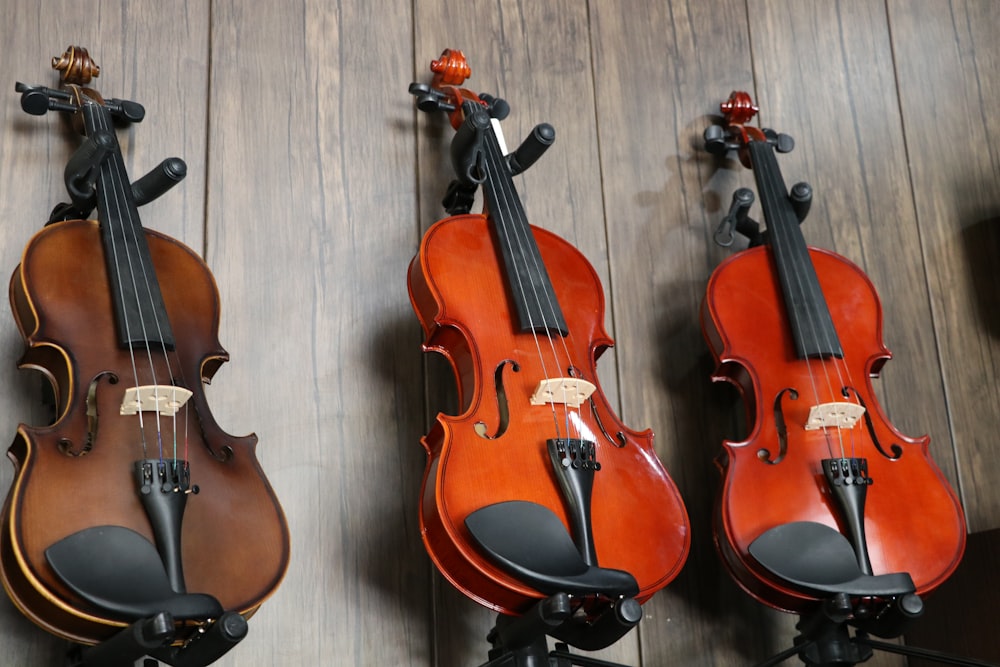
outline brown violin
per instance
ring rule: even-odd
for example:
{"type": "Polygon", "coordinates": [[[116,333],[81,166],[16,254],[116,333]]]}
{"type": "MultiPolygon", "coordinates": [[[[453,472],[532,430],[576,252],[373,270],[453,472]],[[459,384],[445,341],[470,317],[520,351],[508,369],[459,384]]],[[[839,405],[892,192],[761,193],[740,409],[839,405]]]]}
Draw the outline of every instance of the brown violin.
{"type": "Polygon", "coordinates": [[[71,202],[56,207],[49,223],[30,240],[10,281],[11,308],[26,348],[19,366],[40,372],[49,382],[55,405],[55,421],[43,427],[21,425],[8,453],[17,471],[4,507],[0,549],[0,576],[8,595],[24,614],[47,631],[80,644],[99,644],[133,622],[157,616],[165,626],[157,638],[168,644],[187,641],[221,617],[237,625],[273,593],[285,573],[289,556],[289,536],[283,512],[255,456],[256,436],[234,437],[224,432],[212,417],[203,388],[229,356],[217,339],[220,308],[215,280],[203,260],[181,242],[142,226],[137,209],[181,179],[187,167],[175,157],[133,184],[125,169],[114,126],[142,120],[144,108],[136,102],[103,98],[88,85],[100,70],[83,48],[72,47],[52,64],[61,73],[60,89],[18,84],[24,110],[38,116],[52,109],[66,113],[85,138],[65,169],[71,202]],[[98,220],[86,219],[95,207],[98,220]]]}
{"type": "Polygon", "coordinates": [[[779,609],[800,613],[816,608],[816,602],[838,594],[849,600],[844,615],[854,619],[875,618],[902,599],[915,611],[916,597],[939,586],[957,567],[964,550],[966,529],[963,511],[955,493],[928,454],[929,438],[907,438],[888,421],[870,383],[891,356],[882,339],[881,301],[868,277],[844,256],[806,245],[800,226],[811,201],[811,188],[802,182],[787,190],[775,155],[792,149],[791,137],[748,125],[757,110],[747,93],[735,92],[723,106],[724,124],[710,126],[705,134],[707,150],[721,156],[735,149],[744,165],[753,170],[766,224],[766,234],[746,214],[754,198],[751,190],[737,191],[732,209],[715,236],[725,246],[738,230],[751,240],[750,247],[720,264],[709,280],[701,314],[702,330],[718,365],[712,380],[731,382],[741,391],[747,410],[749,437],[741,442],[726,441],[718,462],[723,478],[715,525],[716,542],[724,562],[737,582],[757,600],[779,609]]]}
{"type": "Polygon", "coordinates": [[[432,65],[433,83],[410,85],[420,110],[446,110],[455,130],[450,153],[457,175],[444,204],[451,215],[428,229],[408,272],[409,298],[426,335],[423,349],[444,355],[456,376],[462,413],[456,416],[439,414],[422,442],[428,454],[420,512],[423,539],[431,558],[450,583],[481,604],[507,614],[522,614],[534,601],[563,590],[580,600],[631,598],[641,603],[676,577],[689,551],[689,522],[677,489],[654,452],[651,431],[636,432],[620,422],[599,387],[595,361],[613,343],[603,328],[605,294],[593,268],[580,252],[556,235],[530,225],[512,179],[533,163],[555,139],[551,125],[540,124],[517,150],[507,153],[498,123],[510,110],[505,101],[460,88],[471,72],[460,50],[447,50],[432,65]],[[484,214],[468,213],[478,187],[482,189],[484,214]]]}

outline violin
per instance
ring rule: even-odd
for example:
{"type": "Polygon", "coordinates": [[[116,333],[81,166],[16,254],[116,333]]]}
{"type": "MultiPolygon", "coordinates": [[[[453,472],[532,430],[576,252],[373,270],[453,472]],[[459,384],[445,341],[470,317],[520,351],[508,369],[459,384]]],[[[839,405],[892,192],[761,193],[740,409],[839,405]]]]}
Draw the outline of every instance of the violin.
{"type": "Polygon", "coordinates": [[[723,477],[713,530],[723,562],[740,586],[762,603],[784,611],[804,613],[840,588],[864,602],[852,613],[876,615],[882,601],[899,593],[922,595],[939,586],[957,567],[965,546],[965,518],[958,498],[928,453],[929,437],[906,437],[891,424],[878,401],[871,382],[891,356],[882,339],[882,310],[876,289],[862,270],[843,256],[807,245],[799,225],[809,209],[813,191],[805,182],[786,188],[775,153],[792,150],[792,137],[748,125],[758,110],[747,93],[736,92],[721,106],[725,123],[711,126],[705,132],[707,150],[721,156],[735,149],[742,164],[753,171],[766,223],[766,233],[747,214],[754,198],[752,190],[739,189],[715,237],[723,245],[731,244],[737,231],[750,239],[750,247],[721,262],[710,277],[701,311],[701,328],[718,366],[711,379],[735,384],[745,402],[750,435],[743,441],[725,441],[717,463],[723,477]],[[856,561],[842,577],[828,555],[841,540],[856,561]],[[803,554],[796,576],[788,566],[774,567],[759,546],[769,542],[787,554],[771,553],[780,563],[803,554]],[[815,538],[825,545],[810,552],[808,541],[815,538]],[[784,546],[771,540],[786,531],[784,546]]]}
{"type": "Polygon", "coordinates": [[[71,202],[57,206],[49,223],[29,241],[10,281],[11,307],[26,348],[18,366],[40,372],[49,383],[55,406],[55,421],[45,426],[20,425],[8,453],[17,471],[4,507],[0,537],[0,579],[13,602],[26,616],[47,631],[79,644],[99,644],[135,621],[166,611],[177,630],[176,642],[198,634],[208,622],[232,611],[246,619],[276,590],[289,562],[289,535],[282,509],[256,458],[256,436],[233,437],[222,430],[212,416],[203,388],[229,356],[217,340],[220,307],[216,282],[202,258],[179,241],[142,226],[137,207],[161,195],[187,173],[184,161],[173,157],[133,184],[127,175],[115,127],[141,121],[146,111],[138,102],[104,98],[88,85],[101,71],[84,48],[72,47],[51,62],[62,78],[59,90],[18,83],[23,110],[39,116],[52,109],[66,114],[84,137],[65,170],[71,202]],[[87,219],[96,206],[97,219],[87,219]]]}
{"type": "Polygon", "coordinates": [[[588,597],[587,585],[557,576],[557,563],[541,573],[558,534],[569,534],[583,563],[636,580],[627,594],[641,604],[677,576],[691,546],[687,514],[677,490],[654,451],[652,432],[628,429],[615,414],[599,387],[595,362],[613,343],[604,329],[604,293],[597,274],[582,253],[557,235],[530,224],[512,178],[530,166],[555,139],[552,126],[542,123],[517,150],[507,153],[499,123],[510,110],[506,101],[460,87],[472,73],[461,51],[448,49],[431,64],[432,83],[410,85],[421,111],[446,111],[455,130],[450,153],[457,176],[444,201],[450,215],[429,227],[408,270],[409,299],[426,336],[422,349],[444,355],[455,375],[462,414],[438,414],[422,443],[428,455],[420,502],[421,533],[428,553],[440,572],[467,597],[503,614],[519,615],[541,598],[565,587],[580,598],[588,597]],[[468,213],[481,186],[484,213],[468,213]],[[522,547],[521,555],[498,553],[513,543],[522,547]]]}

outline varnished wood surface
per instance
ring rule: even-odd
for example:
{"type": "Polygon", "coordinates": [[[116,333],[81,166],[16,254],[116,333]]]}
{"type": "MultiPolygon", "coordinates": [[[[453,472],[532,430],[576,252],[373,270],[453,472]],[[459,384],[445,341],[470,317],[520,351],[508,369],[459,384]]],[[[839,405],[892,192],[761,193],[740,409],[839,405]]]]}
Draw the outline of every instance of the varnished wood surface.
{"type": "MultiPolygon", "coordinates": [[[[64,196],[61,171],[71,149],[57,118],[25,116],[13,91],[14,80],[52,85],[48,62],[70,43],[86,45],[103,69],[98,90],[145,104],[148,118],[124,135],[127,165],[137,177],[169,155],[183,156],[190,165],[185,183],[142,210],[144,223],[201,250],[218,281],[222,306],[221,340],[232,356],[208,390],[215,417],[232,434],[258,433],[258,457],[286,511],[293,540],[288,578],[250,623],[250,635],[219,665],[396,665],[468,667],[483,662],[492,615],[461,596],[433,572],[420,541],[416,505],[424,459],[418,440],[438,409],[455,410],[447,369],[419,352],[420,330],[406,297],[405,270],[423,231],[442,214],[439,202],[449,179],[445,122],[417,113],[406,88],[446,46],[463,49],[473,68],[472,89],[503,95],[513,108],[504,130],[514,145],[539,121],[555,125],[557,144],[517,181],[530,219],[578,246],[598,270],[609,302],[605,325],[618,344],[599,364],[603,387],[627,425],[656,431],[656,448],[686,500],[692,523],[692,556],[678,579],[646,605],[641,628],[599,655],[631,665],[748,666],[791,644],[793,618],[759,607],[728,580],[713,550],[710,523],[718,475],[712,463],[721,439],[744,434],[735,392],[710,383],[711,361],[698,329],[697,312],[708,275],[728,253],[710,242],[734,187],[753,183],[750,172],[701,152],[701,132],[733,88],[747,89],[758,99],[763,124],[795,136],[798,148],[780,159],[787,181],[809,180],[817,195],[804,229],[808,241],[844,254],[868,272],[883,298],[885,341],[894,354],[876,383],[885,409],[901,431],[932,436],[931,453],[960,494],[975,532],[1000,527],[998,369],[1000,365],[996,226],[1000,221],[1000,41],[1000,4],[987,0],[620,2],[476,0],[261,3],[215,0],[150,3],[72,3],[53,0],[2,0],[4,64],[0,110],[0,265],[13,269],[27,240],[64,196]]],[[[0,434],[41,418],[39,378],[14,368],[22,347],[10,315],[0,317],[0,434]]],[[[0,598],[2,664],[31,667],[59,666],[64,646],[25,621],[5,598],[0,598]]],[[[0,466],[0,489],[6,492],[12,470],[0,466]]],[[[900,665],[902,658],[880,656],[868,664],[900,665]]]]}

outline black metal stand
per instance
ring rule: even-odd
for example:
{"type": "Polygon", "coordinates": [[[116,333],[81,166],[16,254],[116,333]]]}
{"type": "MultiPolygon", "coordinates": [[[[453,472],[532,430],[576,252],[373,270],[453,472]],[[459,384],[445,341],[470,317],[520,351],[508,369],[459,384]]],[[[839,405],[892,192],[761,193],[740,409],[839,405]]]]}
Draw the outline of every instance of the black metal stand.
{"type": "Polygon", "coordinates": [[[111,638],[93,647],[74,646],[67,656],[66,667],[133,667],[138,660],[147,657],[145,667],[155,667],[160,662],[173,667],[205,667],[216,661],[246,636],[248,627],[245,619],[236,612],[227,612],[220,618],[199,631],[193,638],[178,646],[172,646],[175,636],[175,625],[169,613],[162,612],[151,617],[137,621],[111,638]]]}
{"type": "Polygon", "coordinates": [[[848,539],[832,528],[808,522],[797,522],[768,530],[750,545],[750,552],[761,565],[775,575],[821,598],[818,608],[810,614],[801,616],[796,628],[801,633],[795,637],[793,646],[760,663],[755,667],[772,667],[795,655],[806,665],[813,667],[851,667],[871,658],[875,649],[965,667],[1000,667],[988,662],[870,639],[869,634],[884,638],[901,637],[909,623],[923,614],[924,606],[908,573],[864,574],[848,539]]]}
{"type": "Polygon", "coordinates": [[[616,663],[570,653],[566,642],[586,648],[590,642],[595,649],[609,645],[630,630],[641,619],[641,608],[631,597],[614,604],[595,622],[583,625],[574,619],[571,596],[565,593],[559,593],[539,601],[530,611],[519,617],[499,615],[496,624],[487,637],[492,646],[487,661],[480,667],[570,667],[574,665],[585,667],[624,667],[616,663]],[[546,635],[566,639],[555,644],[555,649],[549,652],[546,635]]]}
{"type": "MultiPolygon", "coordinates": [[[[813,667],[849,667],[869,660],[877,650],[963,667],[1000,667],[996,664],[925,649],[870,639],[868,630],[857,627],[851,636],[849,625],[856,623],[851,618],[851,603],[845,594],[838,594],[822,603],[821,608],[811,616],[802,616],[796,627],[801,633],[795,638],[793,646],[756,665],[755,667],[773,667],[796,655],[800,658],[803,664],[813,667]]],[[[907,621],[918,616],[922,609],[922,605],[916,595],[905,595],[898,599],[896,609],[889,609],[887,620],[891,625],[890,636],[900,636],[907,621]]],[[[881,626],[879,632],[889,628],[881,626]]]]}

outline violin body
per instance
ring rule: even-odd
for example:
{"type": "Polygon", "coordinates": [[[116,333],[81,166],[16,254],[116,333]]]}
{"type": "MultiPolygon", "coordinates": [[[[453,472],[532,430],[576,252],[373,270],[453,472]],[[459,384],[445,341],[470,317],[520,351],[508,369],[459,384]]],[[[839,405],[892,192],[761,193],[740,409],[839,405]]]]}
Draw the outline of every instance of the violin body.
{"type": "Polygon", "coordinates": [[[906,437],[889,422],[870,383],[891,356],[883,341],[881,304],[873,284],[857,266],[837,254],[808,246],[800,227],[812,201],[812,188],[804,182],[787,189],[775,155],[793,148],[792,137],[745,124],[758,112],[748,94],[736,91],[721,107],[728,127],[711,126],[705,133],[707,150],[720,155],[737,148],[741,162],[753,171],[768,228],[764,235],[747,215],[754,193],[738,190],[715,239],[724,245],[732,242],[732,227],[749,238],[751,247],[722,262],[710,278],[701,312],[702,331],[718,365],[712,380],[730,382],[740,390],[747,409],[748,438],[740,442],[725,441],[718,465],[724,477],[714,527],[717,546],[734,579],[756,599],[778,609],[803,614],[839,595],[845,615],[879,636],[899,636],[904,620],[898,600],[908,599],[910,609],[948,577],[959,563],[965,548],[965,517],[957,497],[928,452],[929,439],[906,437]]]}
{"type": "MultiPolygon", "coordinates": [[[[99,644],[131,624],[165,611],[176,625],[165,641],[181,643],[225,615],[250,617],[277,588],[289,563],[289,535],[282,509],[255,456],[256,436],[233,437],[222,430],[212,416],[203,387],[229,357],[218,341],[220,307],[216,282],[204,261],[182,242],[140,226],[135,195],[142,187],[130,187],[107,111],[111,107],[138,121],[144,112],[139,104],[114,100],[108,105],[88,91],[80,93],[75,107],[69,93],[19,84],[25,110],[40,116],[49,97],[49,108],[70,112],[94,142],[78,149],[66,170],[90,173],[94,192],[66,177],[73,202],[55,210],[99,209],[99,220],[56,217],[29,241],[8,285],[12,311],[26,348],[18,367],[40,372],[50,387],[56,415],[48,426],[20,425],[8,453],[16,473],[5,503],[0,536],[0,579],[13,602],[27,617],[50,633],[81,644],[99,644]]],[[[72,46],[62,58],[77,67],[90,62],[85,50],[72,46]]],[[[241,638],[239,634],[223,648],[204,649],[221,654],[241,638]]]]}
{"type": "MultiPolygon", "coordinates": [[[[77,600],[46,564],[44,550],[63,537],[93,525],[126,526],[153,540],[153,535],[134,488],[132,462],[136,437],[131,419],[117,415],[131,370],[129,356],[114,343],[111,295],[96,221],[74,220],[48,226],[31,239],[10,282],[10,297],[16,321],[27,348],[19,367],[41,371],[48,379],[56,396],[57,420],[48,427],[21,426],[8,453],[17,471],[5,508],[1,542],[3,584],[21,610],[44,629],[76,642],[95,643],[126,624],[77,600]],[[96,428],[88,422],[87,407],[96,409],[96,428]]],[[[281,509],[255,457],[256,436],[233,437],[222,431],[211,416],[202,386],[229,357],[218,341],[219,303],[215,283],[206,265],[193,251],[167,236],[147,230],[147,238],[175,333],[187,343],[172,358],[175,374],[189,379],[194,419],[187,424],[188,454],[200,490],[184,514],[182,541],[185,579],[190,590],[212,593],[226,608],[250,615],[271,593],[283,577],[288,557],[288,535],[281,509]]]]}
{"type": "MultiPolygon", "coordinates": [[[[718,465],[724,477],[714,525],[717,546],[731,575],[753,598],[779,609],[802,613],[817,600],[767,571],[749,554],[749,544],[770,528],[795,521],[813,521],[849,532],[825,481],[820,460],[830,455],[825,432],[804,429],[810,406],[805,394],[811,382],[808,364],[796,356],[775,271],[773,253],[765,246],[740,252],[719,265],[711,277],[702,309],[702,328],[718,366],[712,380],[730,382],[740,390],[746,405],[750,434],[743,442],[726,441],[718,465]],[[787,433],[784,447],[778,434],[783,426],[787,433]],[[788,389],[797,388],[801,397],[794,399],[788,389]]],[[[871,423],[848,439],[851,450],[867,452],[868,474],[874,481],[868,490],[865,512],[868,549],[874,573],[909,572],[920,594],[933,590],[955,570],[963,555],[966,530],[960,503],[938,467],[928,455],[929,437],[911,438],[900,433],[886,418],[870,383],[891,355],[882,340],[882,313],[879,297],[867,276],[849,260],[829,251],[810,247],[810,254],[844,349],[844,360],[850,385],[866,408],[871,423]],[[880,442],[884,453],[872,445],[880,442]]],[[[815,376],[840,372],[830,360],[809,360],[815,376]]],[[[838,400],[828,392],[818,398],[821,402],[838,400]]]]}
{"type": "MultiPolygon", "coordinates": [[[[512,499],[529,500],[551,509],[568,527],[571,523],[545,444],[553,429],[553,410],[527,400],[546,371],[540,367],[534,336],[518,331],[507,303],[509,299],[495,240],[485,215],[467,214],[441,220],[427,231],[408,273],[409,297],[426,335],[424,350],[440,353],[448,360],[456,377],[463,413],[457,416],[439,414],[422,443],[428,453],[420,512],[423,541],[439,570],[458,589],[485,606],[509,614],[521,613],[543,595],[496,567],[477,550],[462,520],[478,508],[512,499]]],[[[625,570],[635,576],[641,590],[635,599],[642,603],[677,575],[687,555],[690,541],[686,512],[676,488],[653,450],[651,431],[636,432],[623,425],[598,389],[578,413],[579,429],[595,441],[600,470],[595,474],[592,503],[594,544],[600,566],[625,570]]],[[[564,341],[578,374],[596,384],[596,359],[613,343],[603,329],[604,299],[598,276],[582,254],[558,236],[537,227],[531,227],[571,333],[564,341]]],[[[567,364],[560,342],[558,359],[546,358],[550,365],[567,364]]]]}

